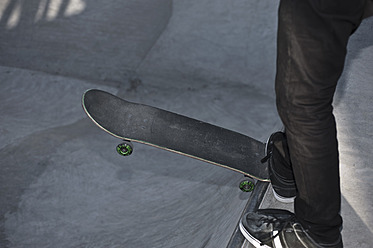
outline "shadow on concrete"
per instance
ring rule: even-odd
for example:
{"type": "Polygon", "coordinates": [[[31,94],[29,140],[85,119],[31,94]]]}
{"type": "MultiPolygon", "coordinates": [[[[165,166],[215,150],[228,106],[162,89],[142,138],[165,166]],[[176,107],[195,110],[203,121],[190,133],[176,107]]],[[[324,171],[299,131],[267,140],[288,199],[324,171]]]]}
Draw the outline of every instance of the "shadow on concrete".
{"type": "Polygon", "coordinates": [[[0,59],[0,65],[31,69],[55,74],[59,74],[98,81],[103,80],[114,82],[124,82],[133,72],[148,53],[167,25],[172,11],[172,0],[166,0],[116,1],[104,2],[97,0],[90,1],[82,0],[9,0],[0,2],[0,51],[2,55],[0,59]]]}

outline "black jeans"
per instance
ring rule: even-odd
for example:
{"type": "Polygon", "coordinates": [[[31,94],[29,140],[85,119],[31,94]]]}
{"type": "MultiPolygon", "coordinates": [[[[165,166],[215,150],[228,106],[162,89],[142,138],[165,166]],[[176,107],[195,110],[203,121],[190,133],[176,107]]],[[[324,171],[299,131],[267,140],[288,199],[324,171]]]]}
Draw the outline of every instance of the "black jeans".
{"type": "Polygon", "coordinates": [[[298,192],[295,202],[295,212],[298,219],[316,241],[330,243],[336,241],[340,236],[340,230],[342,223],[340,212],[341,199],[340,190],[338,145],[336,134],[336,125],[333,113],[332,101],[337,82],[343,70],[348,40],[350,36],[359,25],[363,16],[366,0],[281,0],[279,10],[277,52],[276,98],[278,111],[286,130],[292,164],[298,192]]]}

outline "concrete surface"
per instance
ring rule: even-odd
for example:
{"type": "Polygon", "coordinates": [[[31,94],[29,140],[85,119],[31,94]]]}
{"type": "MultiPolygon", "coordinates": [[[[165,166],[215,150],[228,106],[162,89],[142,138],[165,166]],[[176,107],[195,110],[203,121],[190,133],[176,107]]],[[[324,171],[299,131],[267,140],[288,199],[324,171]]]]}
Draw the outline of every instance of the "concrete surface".
{"type": "MultiPolygon", "coordinates": [[[[200,119],[238,131],[264,141],[271,132],[281,127],[274,105],[273,83],[275,72],[276,4],[269,0],[250,2],[232,0],[154,1],[113,1],[104,4],[98,1],[72,0],[3,0],[0,6],[0,247],[226,247],[250,195],[240,192],[236,186],[242,177],[233,172],[152,148],[138,145],[133,156],[125,159],[117,155],[114,149],[118,141],[99,130],[85,117],[80,105],[81,94],[88,88],[101,88],[130,100],[149,104],[200,119]]],[[[341,170],[343,199],[342,212],[345,222],[343,231],[345,247],[373,247],[372,236],[372,166],[371,123],[373,119],[371,108],[373,49],[373,18],[364,21],[349,43],[349,58],[335,98],[335,110],[338,126],[341,155],[341,170]]],[[[280,205],[274,201],[269,191],[261,207],[292,207],[280,205]]]]}

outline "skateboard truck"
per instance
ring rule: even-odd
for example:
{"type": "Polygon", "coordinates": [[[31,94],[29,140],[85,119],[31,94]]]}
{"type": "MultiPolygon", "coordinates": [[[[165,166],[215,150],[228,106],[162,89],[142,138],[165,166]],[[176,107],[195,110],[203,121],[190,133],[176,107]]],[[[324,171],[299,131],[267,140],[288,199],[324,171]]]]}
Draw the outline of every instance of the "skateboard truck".
{"type": "Polygon", "coordinates": [[[118,153],[119,154],[123,156],[128,156],[132,154],[133,150],[133,145],[130,141],[124,140],[122,141],[125,141],[117,145],[116,150],[118,153]]]}

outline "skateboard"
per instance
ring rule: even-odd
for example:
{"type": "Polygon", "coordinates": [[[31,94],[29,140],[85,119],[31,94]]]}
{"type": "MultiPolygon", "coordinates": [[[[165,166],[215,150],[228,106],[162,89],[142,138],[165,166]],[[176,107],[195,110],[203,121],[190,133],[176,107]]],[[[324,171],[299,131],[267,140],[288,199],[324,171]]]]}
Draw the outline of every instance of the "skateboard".
{"type": "Polygon", "coordinates": [[[196,159],[215,165],[238,172],[246,176],[239,186],[241,190],[248,192],[252,191],[255,186],[255,180],[264,181],[269,181],[268,169],[266,165],[262,164],[261,159],[265,156],[264,152],[265,148],[265,144],[252,138],[236,132],[195,119],[147,105],[129,102],[107,92],[99,90],[94,89],[84,92],[82,99],[82,105],[85,112],[92,121],[100,128],[111,135],[123,141],[115,148],[120,155],[127,156],[133,152],[134,147],[132,142],[140,143],[169,151],[196,159]]]}

